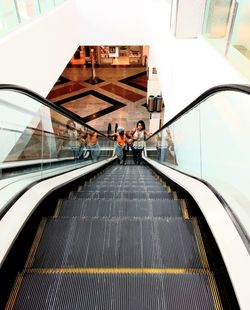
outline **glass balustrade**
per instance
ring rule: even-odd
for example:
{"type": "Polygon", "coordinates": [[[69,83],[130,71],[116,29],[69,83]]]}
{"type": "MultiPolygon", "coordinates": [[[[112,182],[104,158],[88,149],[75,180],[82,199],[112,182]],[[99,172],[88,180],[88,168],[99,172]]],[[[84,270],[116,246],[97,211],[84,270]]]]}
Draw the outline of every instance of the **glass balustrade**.
{"type": "Polygon", "coordinates": [[[0,195],[2,189],[6,188],[6,185],[13,184],[25,179],[31,182],[39,180],[45,177],[60,174],[70,170],[92,164],[113,157],[114,141],[99,133],[93,129],[78,122],[58,111],[45,105],[42,99],[39,99],[18,91],[0,89],[0,141],[1,145],[0,160],[0,195]]]}
{"type": "Polygon", "coordinates": [[[225,56],[234,67],[242,73],[246,78],[250,78],[250,25],[250,5],[249,0],[206,0],[206,6],[203,25],[203,34],[212,45],[225,56]]]}
{"type": "Polygon", "coordinates": [[[189,111],[181,116],[147,140],[147,156],[165,165],[203,180],[212,185],[222,196],[231,208],[231,212],[237,219],[250,240],[250,193],[249,189],[250,179],[250,139],[250,126],[249,122],[250,108],[250,88],[245,88],[249,90],[246,93],[234,90],[229,90],[217,92],[202,101],[189,111]]]}
{"type": "Polygon", "coordinates": [[[58,5],[66,1],[67,0],[0,0],[0,36],[5,34],[13,30],[23,23],[27,22],[32,19],[54,8],[58,5]]]}
{"type": "Polygon", "coordinates": [[[12,30],[19,25],[19,21],[18,15],[16,9],[15,2],[10,0],[4,0],[0,1],[0,35],[12,30]]]}

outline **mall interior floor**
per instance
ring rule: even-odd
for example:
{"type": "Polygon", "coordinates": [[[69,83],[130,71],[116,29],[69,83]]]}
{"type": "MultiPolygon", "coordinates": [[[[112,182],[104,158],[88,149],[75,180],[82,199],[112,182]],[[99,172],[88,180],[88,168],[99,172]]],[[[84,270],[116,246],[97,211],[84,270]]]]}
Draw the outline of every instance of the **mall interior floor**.
{"type": "MultiPolygon", "coordinates": [[[[147,74],[146,67],[121,66],[99,67],[95,68],[95,75],[98,80],[96,84],[89,83],[92,73],[90,67],[82,66],[67,66],[46,98],[67,109],[81,117],[84,122],[102,132],[106,133],[110,122],[114,132],[116,123],[129,131],[133,128],[138,120],[143,119],[148,129],[151,116],[146,107],[147,97],[147,74]]],[[[162,110],[161,119],[163,114],[162,110]]]]}

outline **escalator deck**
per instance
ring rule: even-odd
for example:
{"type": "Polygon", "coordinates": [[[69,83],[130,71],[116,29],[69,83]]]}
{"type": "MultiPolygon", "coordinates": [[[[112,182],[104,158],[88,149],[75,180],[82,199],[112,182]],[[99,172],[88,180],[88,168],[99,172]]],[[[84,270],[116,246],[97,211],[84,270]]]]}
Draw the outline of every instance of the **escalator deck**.
{"type": "Polygon", "coordinates": [[[134,309],[138,310],[155,309],[222,309],[220,300],[214,277],[209,267],[200,232],[196,219],[187,217],[185,202],[176,198],[176,194],[166,190],[159,178],[155,177],[150,169],[144,166],[130,166],[122,167],[113,165],[90,181],[79,187],[79,191],[70,193],[69,199],[60,199],[54,218],[43,219],[39,228],[23,272],[18,276],[6,309],[134,309]]]}

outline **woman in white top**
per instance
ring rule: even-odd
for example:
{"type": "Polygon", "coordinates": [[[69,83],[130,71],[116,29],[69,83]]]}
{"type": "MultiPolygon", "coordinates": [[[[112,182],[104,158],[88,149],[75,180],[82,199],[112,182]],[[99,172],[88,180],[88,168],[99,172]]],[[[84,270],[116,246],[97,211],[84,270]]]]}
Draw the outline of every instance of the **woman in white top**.
{"type": "Polygon", "coordinates": [[[131,134],[133,141],[132,150],[134,163],[140,165],[142,157],[142,152],[144,148],[145,140],[146,136],[150,136],[151,134],[145,129],[145,125],[144,121],[141,120],[137,122],[136,126],[137,127],[132,129],[130,134],[131,134]]]}

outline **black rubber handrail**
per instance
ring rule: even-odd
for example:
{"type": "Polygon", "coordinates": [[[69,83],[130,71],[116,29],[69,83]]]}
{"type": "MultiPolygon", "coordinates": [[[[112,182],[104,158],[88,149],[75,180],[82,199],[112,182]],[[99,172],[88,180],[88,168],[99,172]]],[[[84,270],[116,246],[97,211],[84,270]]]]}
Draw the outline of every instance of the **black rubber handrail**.
{"type": "MultiPolygon", "coordinates": [[[[209,188],[217,198],[220,202],[223,207],[226,211],[234,225],[238,232],[249,254],[250,254],[250,240],[248,235],[246,231],[242,225],[241,224],[238,218],[223,197],[217,190],[215,187],[205,180],[187,173],[179,170],[171,166],[165,165],[169,168],[175,171],[184,175],[192,178],[199,181],[209,188]]],[[[157,168],[154,169],[156,169],[161,173],[157,168]]]]}
{"type": "Polygon", "coordinates": [[[21,93],[26,95],[37,101],[41,102],[41,103],[49,108],[54,110],[61,114],[62,114],[68,118],[73,120],[79,124],[88,128],[109,139],[108,137],[94,128],[88,125],[82,121],[81,117],[62,107],[57,105],[54,103],[46,99],[35,92],[28,89],[24,87],[19,86],[10,84],[0,84],[0,91],[3,90],[12,90],[10,91],[21,93]]]}
{"type": "MultiPolygon", "coordinates": [[[[89,129],[94,131],[110,140],[112,139],[107,137],[102,133],[100,132],[88,125],[83,122],[80,117],[69,111],[65,109],[46,99],[35,92],[23,87],[15,85],[9,84],[0,84],[0,92],[2,91],[3,90],[7,90],[20,93],[26,95],[31,98],[41,103],[49,108],[54,110],[68,118],[89,129]]],[[[0,211],[0,219],[2,218],[11,207],[16,200],[21,197],[24,192],[28,189],[41,181],[49,178],[53,177],[52,175],[51,177],[47,177],[42,179],[42,180],[34,181],[34,182],[30,184],[20,192],[16,194],[10,202],[6,205],[4,209],[0,211]]],[[[56,175],[58,175],[65,173],[64,172],[61,173],[56,175]]],[[[1,97],[1,93],[0,93],[0,97],[1,97]]]]}
{"type": "Polygon", "coordinates": [[[145,140],[148,140],[153,136],[158,133],[163,129],[169,126],[178,119],[198,105],[202,103],[204,100],[213,95],[220,92],[225,91],[235,91],[245,93],[249,95],[250,95],[250,85],[229,84],[224,84],[226,85],[221,85],[213,87],[204,92],[186,107],[182,110],[166,123],[158,130],[155,132],[149,137],[145,140]]]}

